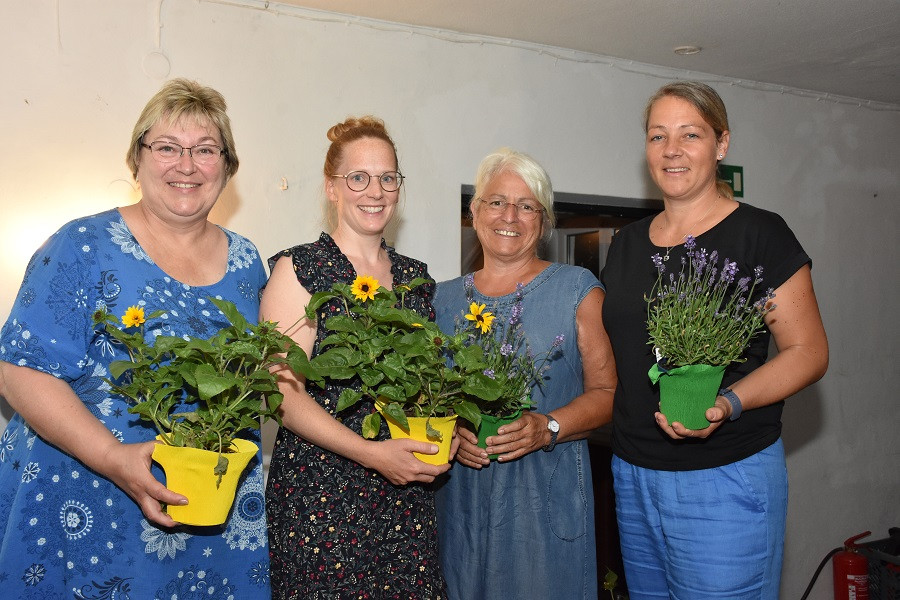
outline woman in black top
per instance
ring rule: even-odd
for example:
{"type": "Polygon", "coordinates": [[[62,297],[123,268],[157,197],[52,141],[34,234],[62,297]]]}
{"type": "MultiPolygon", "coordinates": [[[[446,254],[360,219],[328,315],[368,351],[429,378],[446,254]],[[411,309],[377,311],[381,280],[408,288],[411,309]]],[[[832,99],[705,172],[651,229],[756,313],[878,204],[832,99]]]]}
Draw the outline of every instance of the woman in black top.
{"type": "Polygon", "coordinates": [[[811,261],[781,216],[735,201],[729,185],[716,179],[717,163],[727,154],[730,136],[725,107],[716,92],[702,83],[678,82],[665,85],[649,101],[645,112],[646,156],[652,178],[663,192],[664,211],[624,228],[614,237],[601,278],[605,286],[604,323],[613,346],[619,378],[613,411],[613,458],[618,520],[630,598],[746,598],[778,598],[787,500],[787,482],[780,421],[784,399],[818,380],[827,369],[828,347],[810,276],[811,261]],[[715,406],[707,411],[708,428],[690,431],[678,423],[669,423],[659,409],[659,388],[651,384],[647,372],[656,360],[648,343],[646,300],[658,275],[650,256],[659,253],[671,271],[679,271],[687,236],[695,237],[698,248],[705,248],[737,263],[740,274],[752,274],[756,266],[763,266],[763,286],[775,289],[777,307],[765,317],[766,331],[756,336],[741,356],[745,361],[727,367],[722,385],[732,392],[716,398],[715,406]],[[778,354],[767,362],[769,339],[773,336],[778,354]]]}

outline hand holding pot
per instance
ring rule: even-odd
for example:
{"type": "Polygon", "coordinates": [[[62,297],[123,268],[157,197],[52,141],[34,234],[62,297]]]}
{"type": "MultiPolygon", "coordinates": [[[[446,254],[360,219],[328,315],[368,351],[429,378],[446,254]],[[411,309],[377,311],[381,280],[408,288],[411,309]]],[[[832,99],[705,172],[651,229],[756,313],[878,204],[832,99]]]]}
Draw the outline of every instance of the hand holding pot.
{"type": "Polygon", "coordinates": [[[490,464],[487,453],[484,449],[477,446],[477,435],[466,427],[457,427],[456,436],[459,441],[459,446],[456,452],[455,460],[460,463],[470,468],[479,469],[490,464]]]}
{"type": "Polygon", "coordinates": [[[374,469],[395,485],[404,485],[415,482],[431,483],[439,475],[447,471],[450,467],[449,463],[442,465],[432,465],[424,462],[415,457],[413,453],[432,455],[437,453],[438,445],[430,443],[407,439],[391,439],[371,443],[370,459],[365,463],[366,467],[374,469]]]}
{"type": "Polygon", "coordinates": [[[673,439],[679,440],[689,438],[698,438],[703,439],[708,437],[731,415],[731,407],[727,400],[717,395],[714,406],[708,409],[705,414],[705,418],[709,421],[710,425],[706,428],[694,430],[685,428],[682,424],[677,422],[669,424],[664,414],[660,412],[656,412],[654,416],[658,425],[667,435],[673,439]]]}
{"type": "Polygon", "coordinates": [[[539,413],[526,412],[518,419],[498,429],[498,435],[487,438],[487,453],[499,455],[497,459],[500,462],[507,462],[541,449],[548,443],[547,434],[547,417],[539,413]]]}
{"type": "Polygon", "coordinates": [[[169,490],[154,477],[150,470],[151,458],[156,442],[145,442],[124,444],[118,443],[115,448],[111,448],[104,454],[109,467],[103,472],[138,505],[147,519],[163,527],[172,527],[178,524],[162,510],[161,503],[173,505],[187,505],[188,499],[182,495],[169,490]]]}

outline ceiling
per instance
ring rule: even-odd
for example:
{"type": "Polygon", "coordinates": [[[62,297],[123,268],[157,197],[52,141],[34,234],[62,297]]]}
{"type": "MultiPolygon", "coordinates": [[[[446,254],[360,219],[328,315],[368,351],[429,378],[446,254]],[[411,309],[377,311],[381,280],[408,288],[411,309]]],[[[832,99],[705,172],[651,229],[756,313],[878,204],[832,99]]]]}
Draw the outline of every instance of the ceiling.
{"type": "Polygon", "coordinates": [[[893,106],[900,107],[900,0],[395,0],[376,2],[369,0],[279,0],[290,5],[448,31],[516,40],[736,79],[788,87],[893,106]],[[699,46],[703,51],[693,55],[676,55],[674,49],[680,46],[699,46]]]}

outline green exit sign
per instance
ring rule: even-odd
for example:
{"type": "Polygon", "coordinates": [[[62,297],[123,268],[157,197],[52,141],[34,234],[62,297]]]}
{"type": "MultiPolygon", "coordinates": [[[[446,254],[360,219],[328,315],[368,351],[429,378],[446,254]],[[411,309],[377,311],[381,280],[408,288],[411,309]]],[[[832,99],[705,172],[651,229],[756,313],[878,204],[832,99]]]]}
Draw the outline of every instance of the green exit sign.
{"type": "Polygon", "coordinates": [[[718,167],[719,178],[727,182],[733,190],[735,197],[743,198],[744,194],[743,166],[729,165],[720,163],[718,167]]]}

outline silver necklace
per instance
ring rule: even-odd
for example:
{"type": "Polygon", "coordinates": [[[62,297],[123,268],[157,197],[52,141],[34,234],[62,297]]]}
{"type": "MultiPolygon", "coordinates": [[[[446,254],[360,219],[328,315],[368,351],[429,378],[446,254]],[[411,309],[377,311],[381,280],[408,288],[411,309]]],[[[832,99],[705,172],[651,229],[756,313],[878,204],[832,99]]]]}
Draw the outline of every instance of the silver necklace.
{"type": "MultiPolygon", "coordinates": [[[[670,250],[685,240],[693,229],[699,225],[709,214],[718,201],[721,196],[717,194],[717,197],[707,210],[687,231],[675,244],[666,247],[666,251],[663,257],[663,261],[668,261],[670,257],[670,250]]],[[[668,222],[668,217],[664,214],[667,224],[668,222]]]]}

